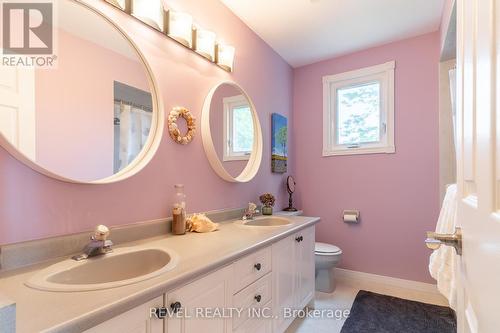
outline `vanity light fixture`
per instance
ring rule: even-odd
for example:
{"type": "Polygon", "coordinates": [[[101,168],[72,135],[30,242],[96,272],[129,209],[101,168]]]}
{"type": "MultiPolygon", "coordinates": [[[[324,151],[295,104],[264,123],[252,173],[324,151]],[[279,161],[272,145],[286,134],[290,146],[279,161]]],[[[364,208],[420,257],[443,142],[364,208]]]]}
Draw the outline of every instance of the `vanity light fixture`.
{"type": "Polygon", "coordinates": [[[164,30],[164,17],[163,0],[132,0],[131,7],[131,14],[143,22],[156,29],[163,32],[164,30]]]}
{"type": "Polygon", "coordinates": [[[234,67],[235,47],[217,41],[215,33],[201,28],[197,29],[194,25],[192,16],[186,13],[170,9],[166,10],[163,6],[163,0],[102,0],[130,15],[163,34],[169,37],[208,60],[216,64],[221,68],[229,72],[233,71],[234,67]]]}
{"type": "Polygon", "coordinates": [[[234,67],[234,62],[235,48],[232,46],[224,44],[217,44],[216,50],[216,61],[217,65],[230,72],[232,72],[234,67]]]}
{"type": "Polygon", "coordinates": [[[193,21],[192,16],[186,13],[170,10],[167,13],[167,20],[168,24],[167,35],[172,38],[189,48],[193,47],[193,21]]]}
{"type": "Polygon", "coordinates": [[[215,61],[215,55],[216,35],[213,31],[205,30],[200,28],[196,28],[194,35],[195,36],[194,41],[194,50],[198,53],[211,61],[215,61]]]}
{"type": "Polygon", "coordinates": [[[130,1],[132,0],[104,0],[107,2],[120,9],[124,11],[129,12],[130,8],[130,1]]]}

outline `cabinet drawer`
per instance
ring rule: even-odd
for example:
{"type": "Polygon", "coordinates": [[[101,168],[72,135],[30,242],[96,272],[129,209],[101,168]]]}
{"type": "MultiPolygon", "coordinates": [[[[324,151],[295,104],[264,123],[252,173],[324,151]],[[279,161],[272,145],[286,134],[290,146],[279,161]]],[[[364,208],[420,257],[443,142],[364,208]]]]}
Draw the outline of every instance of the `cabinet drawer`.
{"type": "Polygon", "coordinates": [[[233,318],[233,329],[237,328],[241,325],[248,319],[261,319],[259,315],[266,315],[271,316],[272,314],[270,307],[270,303],[272,296],[272,274],[268,274],[263,277],[241,291],[233,296],[233,306],[238,309],[243,309],[240,315],[233,318]]]}
{"type": "Polygon", "coordinates": [[[266,248],[251,254],[241,259],[234,263],[234,291],[235,293],[239,291],[252,283],[269,272],[271,271],[271,247],[266,248]]]}
{"type": "MultiPolygon", "coordinates": [[[[272,323],[271,319],[267,318],[250,318],[239,327],[233,330],[233,333],[272,333],[272,323]]],[[[270,308],[272,303],[270,302],[264,306],[270,308]]]]}

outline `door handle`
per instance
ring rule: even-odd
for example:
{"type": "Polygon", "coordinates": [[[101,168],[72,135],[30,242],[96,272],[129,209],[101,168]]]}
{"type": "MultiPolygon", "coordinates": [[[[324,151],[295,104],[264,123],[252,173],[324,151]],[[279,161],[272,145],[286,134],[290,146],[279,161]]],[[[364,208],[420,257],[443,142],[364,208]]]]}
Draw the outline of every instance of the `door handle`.
{"type": "Polygon", "coordinates": [[[455,234],[442,234],[434,232],[427,232],[427,237],[425,241],[426,246],[430,249],[434,250],[438,249],[442,245],[451,246],[455,248],[457,255],[462,255],[462,232],[460,227],[455,227],[455,234]]]}

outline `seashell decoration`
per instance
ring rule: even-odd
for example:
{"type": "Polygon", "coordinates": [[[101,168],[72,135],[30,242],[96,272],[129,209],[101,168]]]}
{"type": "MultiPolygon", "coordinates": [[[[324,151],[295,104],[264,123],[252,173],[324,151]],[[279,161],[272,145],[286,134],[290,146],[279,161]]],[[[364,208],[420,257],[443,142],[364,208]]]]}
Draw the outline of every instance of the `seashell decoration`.
{"type": "Polygon", "coordinates": [[[168,128],[169,133],[171,138],[177,143],[185,145],[191,142],[194,137],[196,130],[196,119],[189,110],[183,107],[174,107],[170,113],[167,120],[168,128]],[[183,136],[178,128],[177,121],[180,117],[185,118],[187,125],[187,133],[183,136]]]}
{"type": "Polygon", "coordinates": [[[186,220],[187,226],[187,230],[193,232],[197,232],[201,233],[210,232],[214,231],[218,229],[219,224],[217,223],[212,222],[205,214],[195,214],[190,217],[186,220]]]}

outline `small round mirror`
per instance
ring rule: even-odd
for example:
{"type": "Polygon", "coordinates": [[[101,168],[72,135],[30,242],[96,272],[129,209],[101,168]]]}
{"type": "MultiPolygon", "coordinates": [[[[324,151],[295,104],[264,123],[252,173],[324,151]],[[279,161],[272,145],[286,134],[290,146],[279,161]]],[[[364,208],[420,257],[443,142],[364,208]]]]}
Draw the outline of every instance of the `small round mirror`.
{"type": "Polygon", "coordinates": [[[260,165],[262,153],[262,135],[259,120],[252,101],[242,88],[232,82],[223,82],[212,89],[206,99],[202,115],[202,132],[203,144],[210,163],[219,176],[228,181],[235,182],[246,182],[252,179],[257,172],[260,165]]]}
{"type": "Polygon", "coordinates": [[[296,183],[293,177],[288,175],[286,183],[287,187],[287,190],[289,194],[289,206],[283,209],[285,211],[296,212],[297,210],[293,205],[293,200],[292,195],[295,191],[295,187],[296,183]]]}
{"type": "Polygon", "coordinates": [[[295,186],[296,184],[294,178],[292,176],[288,176],[287,179],[287,191],[291,194],[295,192],[295,186]]]}

